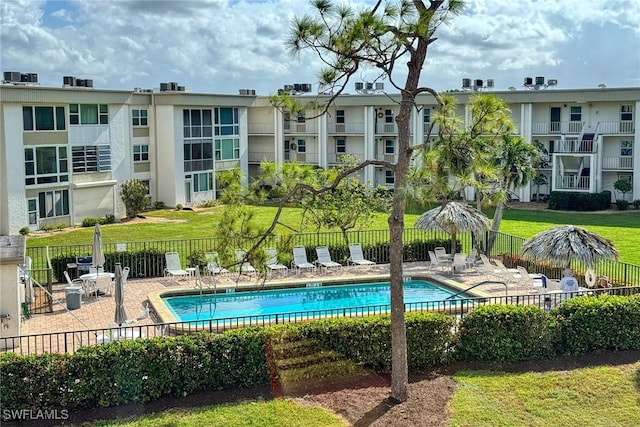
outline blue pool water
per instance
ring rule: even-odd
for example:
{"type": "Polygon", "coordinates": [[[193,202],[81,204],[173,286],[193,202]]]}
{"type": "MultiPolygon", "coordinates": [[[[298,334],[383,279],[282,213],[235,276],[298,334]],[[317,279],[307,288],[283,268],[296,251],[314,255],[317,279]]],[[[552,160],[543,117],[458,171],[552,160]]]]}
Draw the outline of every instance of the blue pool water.
{"type": "MultiPolygon", "coordinates": [[[[328,286],[316,286],[286,289],[265,290],[245,292],[167,297],[163,299],[178,321],[198,321],[253,316],[260,316],[276,314],[313,311],[328,312],[332,310],[368,306],[382,306],[390,304],[390,286],[388,282],[364,284],[328,286]]],[[[404,303],[442,301],[455,293],[426,281],[407,281],[404,285],[404,303]]]]}

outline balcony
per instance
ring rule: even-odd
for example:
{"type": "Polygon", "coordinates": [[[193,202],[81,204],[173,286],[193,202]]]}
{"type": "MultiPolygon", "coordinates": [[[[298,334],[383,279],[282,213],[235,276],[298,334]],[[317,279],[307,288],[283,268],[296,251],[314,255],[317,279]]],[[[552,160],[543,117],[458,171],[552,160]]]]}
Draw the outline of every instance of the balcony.
{"type": "Polygon", "coordinates": [[[385,134],[391,134],[396,135],[397,133],[397,128],[395,123],[380,123],[376,124],[376,134],[380,135],[385,134]]]}
{"type": "Polygon", "coordinates": [[[329,152],[328,154],[327,152],[328,158],[328,163],[331,164],[340,164],[344,163],[341,158],[343,156],[347,155],[352,157],[355,158],[358,163],[364,161],[364,153],[356,153],[352,152],[344,153],[335,153],[329,152]]]}
{"type": "Polygon", "coordinates": [[[329,134],[364,134],[364,123],[328,123],[328,130],[329,134]]]}
{"type": "Polygon", "coordinates": [[[317,134],[317,127],[316,123],[311,121],[304,122],[300,122],[284,121],[284,134],[317,134]]]}
{"type": "Polygon", "coordinates": [[[375,160],[385,161],[389,162],[394,163],[397,161],[397,154],[396,154],[395,154],[376,153],[375,157],[377,159],[375,160]]]}
{"type": "Polygon", "coordinates": [[[634,121],[605,121],[603,122],[598,122],[598,132],[602,134],[612,135],[621,134],[635,134],[634,121]]]}
{"type": "Polygon", "coordinates": [[[272,123],[248,123],[248,134],[260,134],[273,135],[275,131],[274,124],[272,123]]]}
{"type": "Polygon", "coordinates": [[[579,134],[582,130],[584,123],[576,121],[572,121],[568,122],[534,122],[532,125],[532,135],[543,135],[566,134],[579,134]]]}
{"type": "Polygon", "coordinates": [[[318,165],[318,153],[304,152],[303,153],[290,151],[285,153],[285,161],[296,161],[303,164],[307,164],[318,165]]]}
{"type": "Polygon", "coordinates": [[[271,162],[275,162],[275,153],[271,152],[249,152],[248,155],[248,162],[251,163],[260,163],[264,160],[270,161],[271,162]]]}
{"type": "MultiPolygon", "coordinates": [[[[431,136],[435,136],[438,134],[439,130],[439,126],[436,122],[436,124],[434,124],[432,129],[431,132],[431,136]]],[[[428,134],[430,126],[433,125],[430,123],[423,123],[423,132],[425,136],[428,134]]]]}
{"type": "Polygon", "coordinates": [[[557,176],[555,183],[555,188],[558,190],[589,190],[590,186],[590,177],[588,176],[566,175],[568,176],[557,176]]]}
{"type": "Polygon", "coordinates": [[[569,139],[562,141],[558,141],[555,148],[555,153],[594,153],[595,147],[593,140],[588,140],[569,139]]]}
{"type": "Polygon", "coordinates": [[[602,170],[633,170],[633,156],[614,156],[612,157],[603,157],[602,162],[602,170]]]}

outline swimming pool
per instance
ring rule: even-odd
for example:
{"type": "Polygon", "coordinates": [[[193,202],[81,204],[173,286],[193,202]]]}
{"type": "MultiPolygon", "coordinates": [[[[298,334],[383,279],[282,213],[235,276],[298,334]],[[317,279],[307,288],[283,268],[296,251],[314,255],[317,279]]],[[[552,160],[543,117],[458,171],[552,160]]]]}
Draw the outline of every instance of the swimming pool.
{"type": "MultiPolygon", "coordinates": [[[[341,309],[348,309],[357,312],[360,306],[364,312],[365,307],[378,306],[382,310],[389,309],[390,299],[390,286],[388,282],[360,284],[320,286],[319,285],[294,288],[196,295],[164,297],[162,299],[178,322],[199,321],[259,316],[268,318],[277,314],[288,313],[313,312],[318,316],[326,315],[341,309]]],[[[429,282],[420,280],[412,280],[404,282],[404,304],[437,301],[442,301],[452,296],[455,292],[429,282]]]]}

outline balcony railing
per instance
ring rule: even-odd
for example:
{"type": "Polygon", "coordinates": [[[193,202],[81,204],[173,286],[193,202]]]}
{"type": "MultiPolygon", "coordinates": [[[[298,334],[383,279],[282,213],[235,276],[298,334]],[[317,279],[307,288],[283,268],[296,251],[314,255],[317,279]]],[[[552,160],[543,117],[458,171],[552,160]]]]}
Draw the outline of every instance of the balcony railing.
{"type": "Polygon", "coordinates": [[[581,176],[569,175],[567,176],[558,176],[556,180],[556,188],[560,189],[583,190],[589,190],[590,186],[590,176],[581,176]]]}
{"type": "Polygon", "coordinates": [[[379,123],[377,124],[376,125],[376,134],[397,134],[397,130],[396,125],[395,123],[379,123]]]}
{"type": "MultiPolygon", "coordinates": [[[[431,132],[431,136],[435,136],[438,134],[439,130],[439,126],[436,122],[436,124],[434,124],[432,129],[431,132]]],[[[423,123],[423,132],[425,136],[426,136],[429,131],[430,126],[431,128],[431,123],[423,123]]]]}
{"type": "Polygon", "coordinates": [[[588,140],[569,139],[562,141],[558,141],[556,148],[556,153],[594,153],[595,145],[593,140],[588,140]]]}
{"type": "Polygon", "coordinates": [[[584,122],[571,121],[569,122],[534,122],[532,126],[532,134],[535,135],[562,134],[569,134],[567,133],[579,134],[583,128],[584,122]]]}
{"type": "Polygon", "coordinates": [[[248,134],[267,134],[271,135],[275,133],[274,123],[248,123],[248,134]]]}
{"type": "Polygon", "coordinates": [[[376,153],[375,157],[377,161],[378,160],[390,162],[396,162],[397,160],[397,154],[376,153]]]}
{"type": "Polygon", "coordinates": [[[635,132],[634,121],[605,121],[603,122],[598,122],[598,132],[602,134],[634,134],[635,132]]]}
{"type": "Polygon", "coordinates": [[[285,152],[285,160],[292,161],[296,161],[300,163],[307,164],[318,164],[318,153],[304,152],[305,153],[295,152],[285,152]]]}
{"type": "Polygon", "coordinates": [[[333,164],[338,164],[343,163],[342,157],[346,155],[353,157],[357,160],[355,161],[360,162],[364,161],[364,154],[362,153],[346,152],[348,153],[335,153],[332,152],[328,153],[328,163],[333,164]]]}
{"type": "Polygon", "coordinates": [[[329,130],[327,131],[331,134],[364,134],[364,123],[329,123],[328,126],[329,130]]]}
{"type": "Polygon", "coordinates": [[[614,156],[612,157],[603,157],[602,162],[602,169],[610,169],[617,170],[621,169],[626,170],[633,170],[633,156],[614,156]]]}
{"type": "Polygon", "coordinates": [[[317,127],[316,123],[312,121],[302,122],[297,122],[285,121],[284,126],[284,133],[317,133],[317,127]]]}
{"type": "Polygon", "coordinates": [[[271,152],[249,152],[248,155],[248,161],[251,163],[260,163],[264,160],[270,161],[273,162],[275,161],[275,153],[271,152]]]}

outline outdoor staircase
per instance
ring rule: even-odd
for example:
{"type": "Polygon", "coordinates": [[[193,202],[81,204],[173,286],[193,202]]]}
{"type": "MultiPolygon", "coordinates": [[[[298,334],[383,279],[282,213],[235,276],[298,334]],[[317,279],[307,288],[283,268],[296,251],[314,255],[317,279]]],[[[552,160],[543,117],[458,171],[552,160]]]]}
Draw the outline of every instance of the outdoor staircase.
{"type": "Polygon", "coordinates": [[[283,332],[276,332],[267,337],[265,345],[273,395],[278,396],[302,393],[307,389],[316,388],[324,383],[330,383],[332,379],[339,378],[343,381],[346,376],[354,376],[371,375],[365,369],[336,352],[319,348],[312,340],[300,337],[297,333],[291,331],[283,332]]]}

